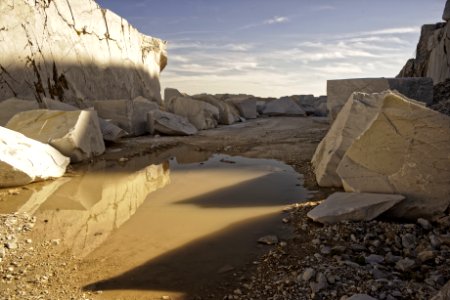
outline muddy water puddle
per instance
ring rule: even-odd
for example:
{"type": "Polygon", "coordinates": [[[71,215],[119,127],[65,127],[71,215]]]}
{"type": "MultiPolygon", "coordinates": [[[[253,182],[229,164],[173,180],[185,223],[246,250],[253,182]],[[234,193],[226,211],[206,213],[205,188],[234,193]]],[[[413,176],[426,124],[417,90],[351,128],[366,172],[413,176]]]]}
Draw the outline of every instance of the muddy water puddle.
{"type": "Polygon", "coordinates": [[[87,290],[102,291],[96,298],[105,299],[159,299],[163,296],[168,296],[172,299],[190,299],[233,277],[233,273],[255,260],[269,246],[258,244],[257,240],[264,235],[277,235],[280,240],[288,238],[290,233],[282,222],[282,209],[290,204],[303,201],[308,198],[308,191],[302,187],[302,176],[285,164],[274,160],[254,159],[196,152],[180,149],[162,158],[173,157],[160,163],[161,157],[142,156],[120,161],[102,161],[68,177],[62,178],[49,183],[31,186],[8,201],[0,201],[0,212],[12,210],[34,213],[39,218],[34,232],[37,238],[60,241],[61,248],[69,249],[75,255],[83,258],[84,262],[78,271],[82,274],[80,285],[87,290]]]}

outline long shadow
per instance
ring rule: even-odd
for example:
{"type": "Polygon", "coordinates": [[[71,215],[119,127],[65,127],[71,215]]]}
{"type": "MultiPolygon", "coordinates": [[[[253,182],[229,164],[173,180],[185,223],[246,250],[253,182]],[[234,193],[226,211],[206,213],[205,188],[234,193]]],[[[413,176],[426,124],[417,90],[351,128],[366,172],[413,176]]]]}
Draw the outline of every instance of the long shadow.
{"type": "Polygon", "coordinates": [[[248,207],[278,206],[296,203],[307,199],[307,190],[303,187],[299,185],[298,181],[293,174],[285,173],[271,173],[260,177],[240,182],[232,186],[229,186],[190,198],[176,202],[176,204],[182,205],[191,204],[205,208],[225,208],[248,207]]]}
{"type": "Polygon", "coordinates": [[[186,299],[190,299],[195,296],[202,295],[220,290],[221,283],[225,282],[233,277],[232,273],[246,266],[246,262],[251,262],[272,246],[258,245],[256,241],[260,236],[268,234],[278,234],[281,239],[286,238],[291,234],[280,221],[280,214],[276,213],[261,217],[250,219],[228,227],[218,232],[192,242],[148,261],[140,266],[114,277],[98,281],[85,286],[83,290],[94,291],[101,290],[105,291],[112,290],[120,290],[165,291],[180,292],[186,295],[186,299]],[[226,272],[225,266],[231,266],[237,269],[226,272]]]}

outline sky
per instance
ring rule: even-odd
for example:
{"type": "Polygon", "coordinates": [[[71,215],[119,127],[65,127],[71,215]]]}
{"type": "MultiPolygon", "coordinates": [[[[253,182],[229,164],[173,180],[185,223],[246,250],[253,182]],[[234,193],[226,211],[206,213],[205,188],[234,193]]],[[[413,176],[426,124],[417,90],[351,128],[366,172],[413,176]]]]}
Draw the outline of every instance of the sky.
{"type": "Polygon", "coordinates": [[[395,77],[409,58],[414,57],[422,25],[441,22],[445,0],[125,0],[98,0],[100,5],[125,18],[142,33],[168,41],[168,64],[160,78],[162,88],[172,87],[189,94],[206,93],[242,93],[265,97],[306,94],[326,95],[326,80],[333,79],[371,77],[395,77]]]}

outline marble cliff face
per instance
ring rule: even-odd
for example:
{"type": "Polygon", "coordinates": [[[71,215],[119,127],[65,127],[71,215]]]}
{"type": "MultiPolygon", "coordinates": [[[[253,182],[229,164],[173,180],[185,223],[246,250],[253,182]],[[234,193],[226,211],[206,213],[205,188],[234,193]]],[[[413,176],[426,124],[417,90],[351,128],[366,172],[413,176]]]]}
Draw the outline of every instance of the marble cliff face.
{"type": "Polygon", "coordinates": [[[161,102],[159,76],[167,62],[166,43],[162,40],[141,34],[124,19],[110,11],[102,8],[93,0],[1,0],[0,5],[0,101],[13,97],[40,101],[44,97],[49,97],[66,102],[78,103],[98,99],[132,99],[139,96],[161,102]]]}

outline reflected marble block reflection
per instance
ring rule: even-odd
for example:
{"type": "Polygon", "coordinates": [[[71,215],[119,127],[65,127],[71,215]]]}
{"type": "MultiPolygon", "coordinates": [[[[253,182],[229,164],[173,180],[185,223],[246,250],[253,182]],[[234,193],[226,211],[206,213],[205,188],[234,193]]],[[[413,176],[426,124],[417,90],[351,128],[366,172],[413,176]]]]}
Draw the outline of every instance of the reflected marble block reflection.
{"type": "Polygon", "coordinates": [[[120,165],[104,161],[89,167],[87,171],[78,176],[71,178],[62,178],[46,185],[40,190],[33,193],[25,204],[20,207],[19,212],[27,212],[36,216],[38,220],[33,235],[34,240],[50,240],[57,239],[61,240],[62,250],[70,250],[72,254],[82,257],[88,254],[97,247],[110,235],[113,230],[118,228],[130,218],[144,202],[149,194],[167,185],[170,181],[169,162],[143,167],[146,157],[137,157],[124,164],[120,165]]]}

